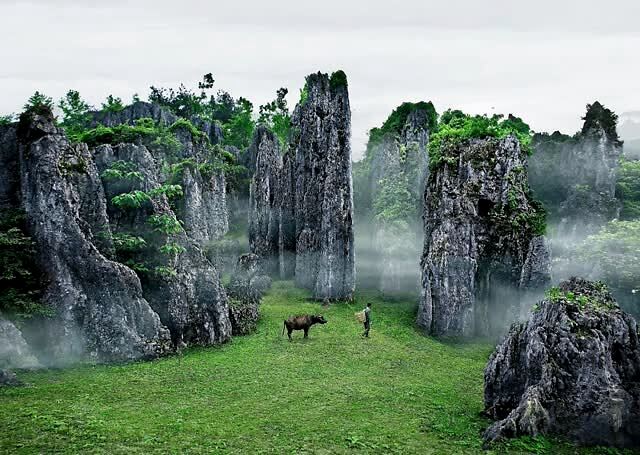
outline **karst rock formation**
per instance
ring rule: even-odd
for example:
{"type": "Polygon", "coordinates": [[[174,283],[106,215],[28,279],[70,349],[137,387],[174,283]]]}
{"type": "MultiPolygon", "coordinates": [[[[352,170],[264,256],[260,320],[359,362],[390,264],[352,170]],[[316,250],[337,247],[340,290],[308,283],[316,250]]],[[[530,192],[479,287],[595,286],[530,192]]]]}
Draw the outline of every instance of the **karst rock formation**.
{"type": "Polygon", "coordinates": [[[252,252],[261,257],[268,271],[272,272],[277,267],[282,278],[295,276],[296,284],[311,290],[315,299],[322,300],[351,299],[355,285],[355,268],[350,133],[350,109],[346,78],[343,72],[339,71],[330,76],[320,73],[307,76],[303,98],[294,110],[292,121],[292,135],[288,150],[280,160],[277,139],[264,129],[257,129],[252,148],[256,156],[256,168],[251,187],[251,201],[250,222],[252,252]]]}
{"type": "Polygon", "coordinates": [[[638,447],[640,443],[640,346],[637,323],[632,317],[621,310],[602,283],[573,278],[548,291],[546,298],[535,307],[528,323],[515,323],[491,356],[485,370],[485,413],[496,422],[486,430],[484,437],[487,442],[527,435],[560,434],[581,444],[626,447],[638,447]]]}
{"type": "Polygon", "coordinates": [[[463,336],[498,334],[523,311],[523,303],[530,293],[534,294],[547,286],[550,279],[550,254],[543,235],[544,227],[544,210],[529,197],[526,155],[515,136],[508,136],[503,139],[473,139],[444,147],[441,151],[441,162],[433,166],[424,194],[424,249],[421,261],[422,285],[417,320],[417,324],[427,333],[438,336],[463,336]]]}
{"type": "MultiPolygon", "coordinates": [[[[71,142],[57,125],[50,110],[40,108],[26,111],[17,124],[0,127],[0,209],[24,212],[27,233],[34,242],[38,266],[47,280],[41,303],[52,310],[52,315],[8,331],[8,321],[3,321],[4,332],[29,348],[29,355],[44,365],[59,365],[78,361],[111,362],[157,357],[190,344],[207,345],[222,343],[230,339],[232,330],[226,293],[221,284],[218,272],[202,253],[206,243],[221,237],[228,229],[224,175],[214,166],[205,165],[211,152],[210,144],[222,134],[212,125],[201,125],[202,131],[196,133],[178,125],[172,130],[179,147],[170,157],[165,151],[138,142],[100,145],[90,148],[85,144],[71,142]],[[126,210],[114,203],[117,195],[146,193],[135,209],[126,210]],[[106,172],[123,163],[135,170],[130,180],[105,178],[106,172]],[[180,197],[172,199],[163,189],[180,186],[180,197]],[[132,238],[142,247],[134,249],[126,245],[132,238]],[[170,232],[161,224],[168,221],[172,227],[170,232]]],[[[136,103],[117,113],[93,113],[95,121],[105,125],[133,124],[140,119],[152,119],[166,126],[175,123],[175,117],[161,107],[147,103],[136,103]]],[[[17,361],[8,361],[1,368],[21,368],[17,361]]]]}

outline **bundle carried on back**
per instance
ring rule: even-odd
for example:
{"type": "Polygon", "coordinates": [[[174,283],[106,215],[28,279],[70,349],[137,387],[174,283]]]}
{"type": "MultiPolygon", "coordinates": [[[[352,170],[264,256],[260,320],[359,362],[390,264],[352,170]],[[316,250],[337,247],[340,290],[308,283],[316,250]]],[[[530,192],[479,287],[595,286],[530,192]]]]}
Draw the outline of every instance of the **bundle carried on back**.
{"type": "Polygon", "coordinates": [[[361,323],[364,323],[365,319],[365,315],[364,310],[363,311],[355,312],[354,315],[357,321],[361,323]]]}

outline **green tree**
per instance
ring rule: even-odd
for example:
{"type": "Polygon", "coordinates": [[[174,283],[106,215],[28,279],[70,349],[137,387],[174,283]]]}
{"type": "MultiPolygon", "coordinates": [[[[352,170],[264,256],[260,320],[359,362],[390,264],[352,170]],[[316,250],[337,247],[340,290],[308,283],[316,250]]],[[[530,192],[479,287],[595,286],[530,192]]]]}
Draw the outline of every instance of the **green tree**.
{"type": "Polygon", "coordinates": [[[10,114],[6,115],[0,115],[0,126],[5,126],[10,124],[14,122],[15,116],[14,114],[10,114]]]}
{"type": "Polygon", "coordinates": [[[288,89],[283,87],[277,90],[277,94],[276,99],[266,104],[260,106],[258,122],[266,125],[274,132],[279,139],[281,144],[284,148],[288,142],[291,129],[291,121],[286,99],[288,93],[288,89]]]}
{"type": "Polygon", "coordinates": [[[582,118],[584,122],[582,130],[582,134],[587,134],[595,130],[602,128],[605,132],[608,138],[618,145],[622,145],[622,141],[619,139],[616,128],[618,119],[618,117],[614,112],[607,108],[597,101],[592,104],[587,104],[585,117],[582,118]]]}
{"type": "Polygon", "coordinates": [[[114,97],[114,96],[110,94],[102,105],[102,110],[108,112],[119,112],[123,110],[125,106],[122,102],[122,99],[118,97],[114,97]]]}
{"type": "Polygon", "coordinates": [[[73,139],[77,139],[81,133],[88,128],[91,118],[89,111],[92,107],[82,99],[78,91],[73,90],[69,90],[65,96],[59,101],[58,106],[61,110],[63,115],[63,120],[61,125],[65,130],[68,136],[73,139]]]}
{"type": "Polygon", "coordinates": [[[38,91],[36,91],[28,100],[24,107],[23,106],[24,111],[40,113],[44,111],[52,111],[54,106],[53,99],[43,94],[38,91]]]}
{"type": "Polygon", "coordinates": [[[237,100],[239,107],[232,118],[224,126],[225,137],[224,141],[226,145],[231,145],[241,149],[243,149],[249,146],[255,126],[255,122],[253,119],[253,106],[251,102],[245,98],[241,98],[237,100]]]}

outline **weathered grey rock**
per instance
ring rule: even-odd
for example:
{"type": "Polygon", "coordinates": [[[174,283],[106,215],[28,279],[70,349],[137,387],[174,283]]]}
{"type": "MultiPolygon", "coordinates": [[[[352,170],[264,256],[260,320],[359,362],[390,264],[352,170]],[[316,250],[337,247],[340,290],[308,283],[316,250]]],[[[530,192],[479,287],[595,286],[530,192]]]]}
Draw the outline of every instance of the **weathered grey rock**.
{"type": "Polygon", "coordinates": [[[16,376],[12,371],[0,369],[0,387],[14,387],[24,385],[16,376]]]}
{"type": "Polygon", "coordinates": [[[417,323],[425,332],[440,336],[466,336],[498,333],[519,315],[521,292],[534,290],[548,283],[548,254],[545,250],[545,243],[537,238],[540,224],[544,222],[539,209],[530,199],[527,181],[526,156],[515,137],[510,136],[503,139],[474,139],[441,150],[443,160],[431,174],[425,191],[424,212],[425,244],[421,262],[422,286],[417,323]]]}
{"type": "Polygon", "coordinates": [[[339,70],[330,77],[320,73],[308,75],[306,82],[306,98],[296,108],[292,117],[293,137],[292,146],[295,153],[294,175],[295,179],[296,260],[295,275],[297,284],[313,291],[314,298],[324,300],[351,299],[355,284],[355,269],[352,221],[353,217],[350,134],[350,108],[345,74],[339,70]]]}
{"type": "Polygon", "coordinates": [[[281,196],[279,182],[282,166],[282,161],[279,149],[279,140],[275,134],[263,126],[259,126],[255,132],[249,154],[256,156],[255,171],[251,180],[249,202],[249,243],[251,251],[260,258],[264,270],[268,275],[276,276],[279,272],[280,200],[281,196]]]}
{"type": "Polygon", "coordinates": [[[295,177],[294,173],[295,157],[290,150],[284,155],[279,188],[280,188],[279,215],[278,213],[279,225],[279,235],[278,239],[279,251],[279,269],[281,279],[291,279],[295,274],[296,235],[295,196],[295,177]]]}
{"type": "Polygon", "coordinates": [[[41,366],[39,362],[28,345],[19,329],[14,324],[7,320],[0,313],[0,370],[9,368],[20,369],[27,369],[38,368],[41,366]]]}
{"type": "Polygon", "coordinates": [[[95,127],[99,125],[110,127],[123,124],[135,125],[136,120],[143,118],[150,118],[164,126],[170,126],[179,118],[174,114],[170,110],[156,104],[141,101],[137,101],[130,105],[119,111],[115,112],[101,110],[101,111],[90,112],[91,118],[90,126],[95,127]]]}
{"type": "Polygon", "coordinates": [[[202,246],[214,240],[220,239],[229,229],[228,215],[225,190],[226,184],[224,174],[220,172],[215,172],[210,175],[204,175],[196,168],[186,166],[180,176],[179,184],[183,187],[184,196],[176,204],[176,213],[184,223],[185,230],[190,237],[202,246]]]}
{"type": "Polygon", "coordinates": [[[18,147],[16,137],[16,125],[0,126],[0,210],[8,209],[18,207],[20,197],[19,160],[18,147]]]}
{"type": "MultiPolygon", "coordinates": [[[[145,249],[136,254],[135,262],[143,264],[153,264],[152,270],[142,274],[143,293],[164,324],[169,328],[173,342],[177,347],[187,344],[210,345],[227,341],[232,335],[226,294],[221,284],[218,271],[205,257],[198,243],[185,232],[169,235],[153,230],[148,221],[152,215],[176,217],[166,197],[162,195],[154,198],[133,212],[119,209],[110,203],[108,209],[110,222],[117,227],[118,232],[133,233],[153,240],[145,249]],[[178,254],[162,254],[160,248],[168,242],[175,243],[186,251],[178,254]]],[[[141,190],[148,193],[161,185],[160,167],[151,152],[144,146],[129,144],[121,144],[114,147],[106,145],[94,149],[95,160],[102,173],[115,161],[124,161],[132,164],[143,177],[142,182],[130,182],[128,187],[124,187],[122,182],[103,182],[109,201],[114,195],[133,190],[141,190]]]]}
{"type": "Polygon", "coordinates": [[[235,272],[228,289],[230,300],[229,308],[231,321],[234,335],[243,335],[251,332],[255,329],[259,316],[259,306],[262,297],[271,285],[271,279],[262,271],[260,257],[252,252],[239,257],[237,263],[235,272]]]}
{"type": "Polygon", "coordinates": [[[567,193],[567,198],[560,206],[561,221],[558,227],[558,235],[579,238],[595,233],[609,221],[618,217],[621,205],[615,196],[615,188],[620,157],[622,153],[622,147],[612,142],[602,129],[592,131],[587,135],[583,136],[575,146],[569,150],[570,173],[569,177],[571,185],[567,193]]]}
{"type": "Polygon", "coordinates": [[[358,256],[366,258],[359,266],[361,281],[365,286],[373,286],[385,293],[412,293],[418,291],[420,247],[422,232],[420,217],[425,181],[428,174],[428,151],[430,114],[427,108],[431,103],[402,103],[382,126],[383,134],[378,133],[372,134],[366,151],[363,167],[369,190],[367,195],[358,194],[361,207],[357,207],[358,226],[365,226],[358,229],[358,256]],[[414,205],[415,211],[400,218],[382,220],[376,217],[376,202],[383,198],[389,199],[391,195],[406,190],[411,196],[410,204],[414,205]]]}
{"type": "MultiPolygon", "coordinates": [[[[529,180],[533,191],[543,202],[558,225],[555,236],[561,239],[561,243],[576,242],[597,231],[609,221],[618,217],[620,210],[620,202],[616,199],[615,190],[619,160],[622,154],[622,144],[616,137],[615,125],[608,125],[608,132],[600,122],[586,121],[581,132],[571,137],[556,132],[550,135],[542,134],[534,136],[533,144],[534,152],[530,159],[530,171],[529,180]]],[[[587,113],[587,117],[597,107],[595,102],[587,113]]]]}
{"type": "Polygon", "coordinates": [[[401,143],[392,134],[386,134],[379,143],[370,145],[372,152],[369,175],[369,189],[372,199],[379,193],[381,182],[386,178],[394,179],[399,177],[403,171],[400,159],[400,147],[401,143]]]}
{"type": "Polygon", "coordinates": [[[425,183],[429,173],[428,160],[428,146],[430,134],[428,124],[429,126],[428,112],[423,109],[417,109],[410,112],[407,118],[401,137],[401,143],[404,148],[403,170],[410,184],[409,190],[416,199],[421,199],[424,192],[425,183]]]}
{"type": "Polygon", "coordinates": [[[560,434],[581,444],[638,447],[640,443],[640,344],[636,321],[620,309],[603,284],[574,278],[561,284],[559,290],[551,292],[536,308],[528,322],[514,324],[508,334],[491,356],[485,371],[485,413],[497,421],[486,430],[484,437],[487,442],[525,435],[560,434]]]}
{"type": "MultiPolygon", "coordinates": [[[[169,334],[143,296],[139,280],[133,271],[123,265],[106,259],[92,242],[99,224],[106,220],[104,196],[96,167],[85,145],[71,145],[61,130],[54,125],[52,113],[22,115],[18,131],[22,203],[27,216],[29,231],[37,246],[41,268],[45,270],[50,281],[44,296],[44,303],[56,308],[56,317],[44,326],[44,341],[39,352],[44,363],[67,361],[90,360],[102,362],[130,360],[157,356],[170,351],[169,334]]],[[[99,227],[108,230],[108,225],[99,227]]]]}

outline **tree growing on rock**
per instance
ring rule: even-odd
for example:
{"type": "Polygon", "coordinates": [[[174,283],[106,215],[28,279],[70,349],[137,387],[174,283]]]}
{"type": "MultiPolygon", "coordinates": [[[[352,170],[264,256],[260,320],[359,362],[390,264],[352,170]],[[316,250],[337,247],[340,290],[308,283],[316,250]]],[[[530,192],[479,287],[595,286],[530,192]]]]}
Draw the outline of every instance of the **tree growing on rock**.
{"type": "Polygon", "coordinates": [[[544,208],[531,197],[527,181],[526,160],[527,155],[511,126],[501,123],[500,118],[470,117],[454,118],[446,128],[441,127],[429,145],[431,171],[424,195],[424,249],[421,261],[422,284],[417,323],[426,333],[441,336],[468,336],[498,333],[521,314],[531,293],[541,292],[550,280],[550,255],[544,236],[546,226],[544,208]]]}

